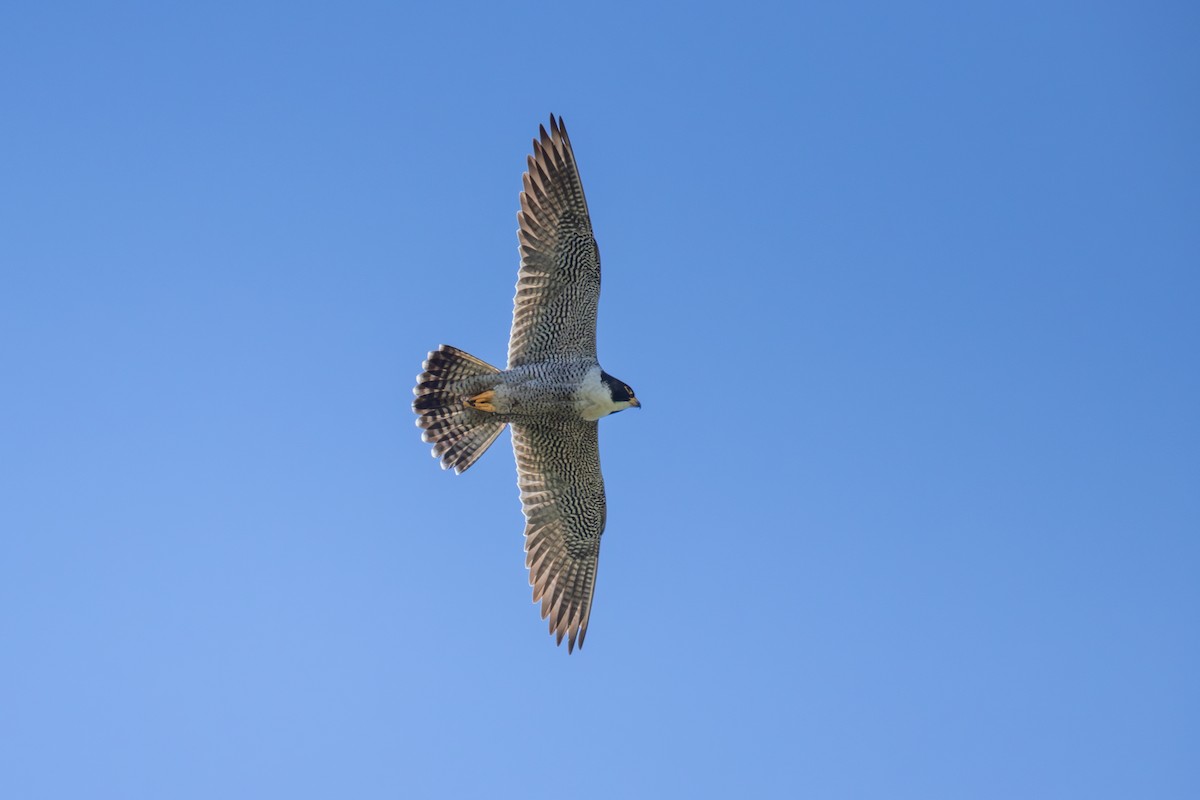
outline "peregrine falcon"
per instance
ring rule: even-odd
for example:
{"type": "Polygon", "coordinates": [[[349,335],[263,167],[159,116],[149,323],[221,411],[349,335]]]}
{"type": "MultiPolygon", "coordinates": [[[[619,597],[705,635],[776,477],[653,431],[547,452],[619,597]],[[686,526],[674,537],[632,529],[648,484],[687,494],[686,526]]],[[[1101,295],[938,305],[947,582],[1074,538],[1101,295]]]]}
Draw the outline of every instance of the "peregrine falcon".
{"type": "Polygon", "coordinates": [[[459,474],[468,469],[510,424],[525,525],[526,564],[534,598],[559,645],[567,636],[569,653],[586,638],[601,539],[606,520],[606,503],[598,449],[597,420],[640,403],[629,386],[600,369],[596,349],[597,308],[600,291],[600,259],[572,147],[562,120],[551,115],[549,133],[542,125],[523,177],[518,230],[520,260],[506,370],[501,370],[447,344],[430,353],[415,386],[413,407],[424,441],[433,443],[433,456],[459,474]]]}

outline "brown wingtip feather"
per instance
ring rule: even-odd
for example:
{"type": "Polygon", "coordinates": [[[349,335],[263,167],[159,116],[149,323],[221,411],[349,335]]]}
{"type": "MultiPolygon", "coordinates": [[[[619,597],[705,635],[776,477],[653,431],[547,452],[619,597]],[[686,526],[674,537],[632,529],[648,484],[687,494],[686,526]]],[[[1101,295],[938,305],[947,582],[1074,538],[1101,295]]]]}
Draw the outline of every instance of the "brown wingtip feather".
{"type": "Polygon", "coordinates": [[[576,646],[582,647],[589,620],[595,584],[595,560],[573,558],[565,552],[555,548],[542,537],[527,538],[527,560],[534,603],[540,603],[540,616],[547,621],[548,630],[559,646],[566,637],[570,654],[576,646]]]}

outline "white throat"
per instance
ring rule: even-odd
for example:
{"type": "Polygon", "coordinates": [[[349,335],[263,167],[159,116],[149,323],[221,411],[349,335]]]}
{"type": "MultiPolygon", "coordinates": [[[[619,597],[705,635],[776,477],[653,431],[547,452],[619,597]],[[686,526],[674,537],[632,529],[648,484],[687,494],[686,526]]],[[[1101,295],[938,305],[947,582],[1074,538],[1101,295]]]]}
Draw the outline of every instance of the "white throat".
{"type": "Polygon", "coordinates": [[[594,421],[615,412],[628,408],[630,404],[626,402],[613,402],[609,388],[601,380],[601,370],[598,366],[589,371],[575,394],[575,407],[581,418],[587,421],[594,421]]]}

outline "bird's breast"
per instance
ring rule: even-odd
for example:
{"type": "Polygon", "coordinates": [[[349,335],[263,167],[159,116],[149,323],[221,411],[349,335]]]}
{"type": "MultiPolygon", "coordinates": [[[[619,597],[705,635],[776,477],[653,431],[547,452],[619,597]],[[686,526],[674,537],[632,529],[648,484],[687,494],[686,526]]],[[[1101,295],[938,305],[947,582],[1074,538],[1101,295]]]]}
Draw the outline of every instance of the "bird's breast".
{"type": "Polygon", "coordinates": [[[618,406],[613,402],[610,390],[603,382],[601,378],[601,371],[598,367],[589,372],[576,390],[573,398],[576,413],[583,419],[589,421],[595,421],[618,410],[618,406]]]}

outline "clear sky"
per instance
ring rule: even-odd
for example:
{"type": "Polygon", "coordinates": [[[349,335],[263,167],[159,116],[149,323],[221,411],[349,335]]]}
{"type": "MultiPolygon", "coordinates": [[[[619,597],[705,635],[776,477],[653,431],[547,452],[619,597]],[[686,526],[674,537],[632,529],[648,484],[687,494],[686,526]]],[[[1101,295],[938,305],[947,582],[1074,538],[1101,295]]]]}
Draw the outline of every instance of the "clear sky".
{"type": "Polygon", "coordinates": [[[410,798],[431,797],[1200,798],[1200,13],[1191,2],[992,3],[457,3],[6,3],[0,17],[0,793],[9,798],[410,798]],[[440,471],[413,424],[411,385],[426,352],[444,342],[503,365],[517,265],[516,203],[530,140],[551,112],[564,114],[576,149],[605,266],[599,338],[603,366],[635,388],[644,405],[600,423],[609,512],[591,627],[582,653],[555,647],[530,600],[509,435],[463,477],[440,471]]]}

